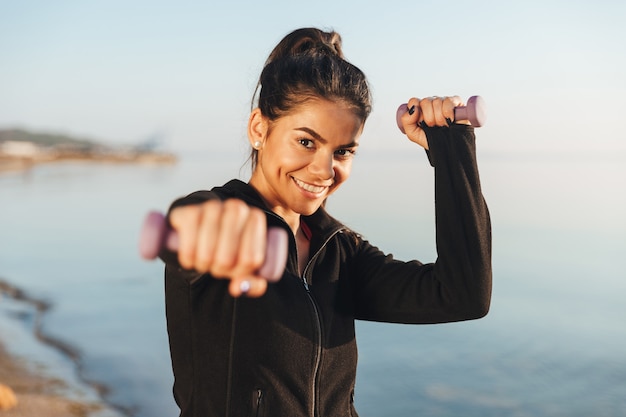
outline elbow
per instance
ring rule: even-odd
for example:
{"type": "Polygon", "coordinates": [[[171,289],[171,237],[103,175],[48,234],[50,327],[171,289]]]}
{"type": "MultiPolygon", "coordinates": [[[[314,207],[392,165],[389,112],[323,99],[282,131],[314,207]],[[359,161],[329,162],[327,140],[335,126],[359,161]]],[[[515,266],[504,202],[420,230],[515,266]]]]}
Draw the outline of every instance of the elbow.
{"type": "Polygon", "coordinates": [[[486,299],[476,303],[473,309],[473,317],[470,319],[479,319],[483,318],[488,315],[490,308],[490,299],[486,299]]]}
{"type": "Polygon", "coordinates": [[[483,318],[489,314],[491,302],[491,286],[486,287],[478,291],[472,291],[470,296],[461,303],[464,306],[461,313],[463,317],[462,320],[475,320],[483,318]]]}
{"type": "Polygon", "coordinates": [[[471,306],[469,310],[470,315],[470,319],[479,319],[485,317],[489,313],[491,301],[491,285],[489,287],[480,292],[472,301],[470,304],[471,306]]]}
{"type": "Polygon", "coordinates": [[[469,305],[463,310],[457,312],[457,317],[450,321],[465,321],[476,320],[484,318],[489,312],[490,306],[490,302],[476,302],[469,305]]]}
{"type": "Polygon", "coordinates": [[[449,316],[442,322],[457,322],[475,320],[483,318],[489,313],[490,307],[490,295],[486,294],[469,298],[465,298],[462,300],[458,300],[450,302],[449,316]]]}
{"type": "Polygon", "coordinates": [[[474,319],[479,319],[485,317],[489,313],[491,301],[492,289],[492,277],[491,266],[480,275],[481,279],[478,280],[478,285],[476,285],[472,291],[473,295],[470,302],[473,318],[474,319]]]}

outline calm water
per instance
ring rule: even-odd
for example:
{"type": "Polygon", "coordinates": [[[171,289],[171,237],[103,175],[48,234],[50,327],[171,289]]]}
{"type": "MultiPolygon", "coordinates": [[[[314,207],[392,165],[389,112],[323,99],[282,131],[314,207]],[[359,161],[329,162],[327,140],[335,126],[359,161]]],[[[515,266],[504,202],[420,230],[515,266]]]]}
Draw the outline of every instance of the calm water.
{"type": "MultiPolygon", "coordinates": [[[[480,321],[430,326],[412,326],[358,323],[360,359],[356,398],[361,417],[402,416],[623,416],[626,405],[626,304],[622,301],[626,288],[626,216],[626,154],[597,154],[546,155],[492,154],[479,155],[484,192],[492,214],[494,242],[494,291],[491,314],[480,321]]],[[[0,175],[0,277],[26,290],[30,295],[53,303],[42,324],[46,333],[75,347],[81,353],[80,372],[74,379],[98,381],[112,388],[105,399],[142,417],[177,416],[171,393],[172,379],[164,320],[162,264],[140,260],[136,251],[139,226],[147,209],[165,209],[173,198],[194,190],[220,184],[233,177],[247,177],[239,154],[205,154],[188,155],[177,166],[92,165],[76,163],[41,166],[27,173],[0,175]]],[[[331,212],[385,250],[402,259],[435,259],[432,172],[423,153],[363,151],[357,158],[353,176],[329,205],[331,212]]],[[[28,336],[34,321],[27,307],[8,300],[0,301],[0,335],[12,351],[45,364],[47,370],[69,376],[76,374],[76,365],[51,348],[37,344],[28,336]]]]}

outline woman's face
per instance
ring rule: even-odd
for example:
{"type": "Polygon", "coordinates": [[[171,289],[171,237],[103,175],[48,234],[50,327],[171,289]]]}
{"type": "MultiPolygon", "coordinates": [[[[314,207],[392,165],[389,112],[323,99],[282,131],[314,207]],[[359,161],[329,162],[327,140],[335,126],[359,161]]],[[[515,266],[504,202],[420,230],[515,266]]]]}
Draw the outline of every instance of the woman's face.
{"type": "Polygon", "coordinates": [[[353,158],[363,126],[362,122],[348,106],[343,103],[319,99],[315,99],[306,102],[287,115],[271,123],[256,109],[251,116],[249,130],[251,144],[259,140],[262,144],[258,152],[257,165],[250,182],[260,193],[272,210],[286,219],[292,218],[296,215],[309,215],[315,212],[329,195],[336,191],[339,187],[350,175],[353,158]]]}

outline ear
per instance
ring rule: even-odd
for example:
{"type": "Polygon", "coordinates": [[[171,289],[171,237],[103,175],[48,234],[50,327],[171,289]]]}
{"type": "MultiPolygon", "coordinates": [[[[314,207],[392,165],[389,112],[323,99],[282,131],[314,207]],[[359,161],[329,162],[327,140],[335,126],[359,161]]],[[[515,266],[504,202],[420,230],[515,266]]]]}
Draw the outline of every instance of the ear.
{"type": "Polygon", "coordinates": [[[255,147],[255,142],[264,143],[268,130],[269,123],[267,119],[261,112],[259,108],[255,108],[251,113],[249,118],[248,127],[248,135],[249,141],[252,147],[255,147]]]}

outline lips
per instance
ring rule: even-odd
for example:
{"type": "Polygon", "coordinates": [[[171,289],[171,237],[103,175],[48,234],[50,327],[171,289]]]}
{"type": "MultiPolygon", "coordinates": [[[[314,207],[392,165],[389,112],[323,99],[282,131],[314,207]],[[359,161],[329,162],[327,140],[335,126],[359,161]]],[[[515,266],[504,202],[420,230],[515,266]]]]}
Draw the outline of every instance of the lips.
{"type": "Polygon", "coordinates": [[[328,187],[326,186],[320,186],[306,183],[296,178],[292,177],[297,186],[306,191],[310,193],[317,194],[319,194],[325,191],[328,187]]]}

